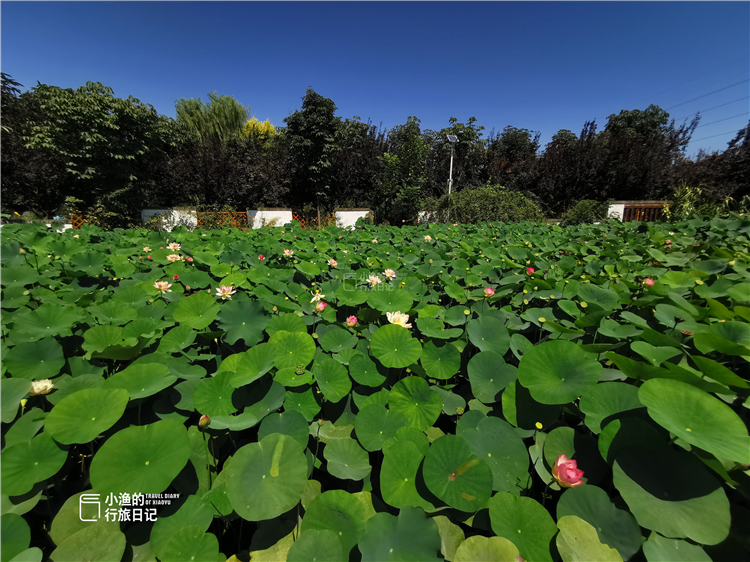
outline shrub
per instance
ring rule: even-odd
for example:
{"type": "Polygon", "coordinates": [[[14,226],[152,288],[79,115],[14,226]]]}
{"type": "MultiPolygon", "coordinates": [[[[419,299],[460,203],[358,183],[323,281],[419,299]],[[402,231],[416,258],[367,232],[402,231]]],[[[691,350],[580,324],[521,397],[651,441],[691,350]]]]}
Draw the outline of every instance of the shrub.
{"type": "Polygon", "coordinates": [[[664,216],[665,220],[673,221],[684,220],[694,216],[707,217],[727,217],[735,213],[741,216],[747,216],[750,212],[750,197],[746,195],[738,202],[731,197],[727,196],[723,200],[699,186],[690,186],[683,181],[674,188],[671,208],[665,204],[664,209],[664,216]]]}
{"type": "Polygon", "coordinates": [[[560,225],[564,226],[586,224],[591,224],[596,222],[600,222],[606,219],[609,206],[608,202],[604,202],[593,200],[580,200],[562,215],[562,221],[560,225]]]}
{"type": "Polygon", "coordinates": [[[544,220],[545,214],[537,204],[522,193],[499,186],[477,188],[464,190],[454,194],[444,196],[436,202],[435,208],[430,210],[429,222],[449,222],[470,223],[474,224],[478,222],[503,222],[510,223],[515,222],[544,220]]]}

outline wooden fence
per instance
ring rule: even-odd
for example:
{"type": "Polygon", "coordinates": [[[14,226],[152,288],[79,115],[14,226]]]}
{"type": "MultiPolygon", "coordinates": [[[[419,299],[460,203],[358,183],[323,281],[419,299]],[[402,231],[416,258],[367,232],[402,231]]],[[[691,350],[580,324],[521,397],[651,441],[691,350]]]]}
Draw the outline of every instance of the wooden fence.
{"type": "MultiPolygon", "coordinates": [[[[304,230],[317,227],[318,219],[317,221],[317,216],[307,218],[310,219],[306,221],[304,216],[301,212],[293,211],[292,215],[292,219],[298,221],[304,230]]],[[[336,214],[334,212],[327,215],[321,215],[321,222],[323,227],[331,226],[336,224],[336,214]]]]}
{"type": "Polygon", "coordinates": [[[82,214],[75,213],[71,213],[71,222],[72,228],[78,230],[82,225],[86,223],[86,222],[82,214]]]}
{"type": "Polygon", "coordinates": [[[197,227],[200,228],[219,226],[219,228],[228,227],[240,228],[247,226],[247,212],[197,212],[197,227]]]}

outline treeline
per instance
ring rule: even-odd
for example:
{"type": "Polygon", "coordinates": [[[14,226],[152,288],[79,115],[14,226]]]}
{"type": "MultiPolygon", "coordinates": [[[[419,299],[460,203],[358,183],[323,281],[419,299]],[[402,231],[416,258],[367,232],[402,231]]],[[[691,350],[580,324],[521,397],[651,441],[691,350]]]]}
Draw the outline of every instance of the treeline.
{"type": "Polygon", "coordinates": [[[110,88],[91,82],[75,90],[40,84],[22,94],[22,85],[2,73],[2,210],[4,214],[31,212],[43,218],[79,209],[105,226],[138,226],[141,208],[192,206],[202,210],[241,210],[260,207],[291,207],[311,213],[340,207],[371,206],[378,221],[394,224],[412,224],[419,210],[445,205],[453,134],[453,192],[491,187],[524,194],[549,216],[559,216],[578,200],[666,199],[678,184],[697,185],[717,200],[750,195],[750,126],[740,130],[724,152],[686,157],[685,150],[700,117],[678,126],[662,108],[652,105],[644,110],[625,110],[611,116],[601,132],[594,121],[585,123],[579,135],[561,129],[544,148],[539,144],[540,133],[510,126],[486,136],[474,117],[461,124],[453,116],[441,131],[422,129],[416,116],[388,131],[355,117],[338,118],[334,102],[308,88],[300,109],[287,117],[279,128],[250,117],[250,110],[232,97],[210,94],[208,100],[186,99],[177,100],[175,120],[158,114],[154,108],[132,97],[118,99],[110,88]]]}

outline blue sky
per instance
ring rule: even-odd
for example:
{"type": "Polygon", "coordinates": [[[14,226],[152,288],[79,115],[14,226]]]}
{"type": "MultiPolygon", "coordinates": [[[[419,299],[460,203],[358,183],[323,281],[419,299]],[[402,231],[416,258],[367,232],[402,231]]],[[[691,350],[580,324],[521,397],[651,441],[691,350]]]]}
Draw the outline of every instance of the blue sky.
{"type": "Polygon", "coordinates": [[[447,126],[451,115],[463,122],[474,115],[487,134],[510,125],[540,132],[543,145],[561,128],[579,134],[585,121],[595,119],[601,131],[612,113],[657,104],[680,121],[700,110],[704,115],[687,152],[724,150],[728,141],[748,122],[750,82],[750,2],[14,2],[1,2],[1,69],[29,89],[39,82],[73,89],[93,80],[112,87],[117,97],[133,96],[173,118],[176,98],[206,98],[208,92],[230,95],[251,108],[251,114],[279,126],[285,117],[299,108],[307,86],[336,103],[340,117],[358,116],[389,128],[417,115],[423,128],[438,130],[447,126]]]}

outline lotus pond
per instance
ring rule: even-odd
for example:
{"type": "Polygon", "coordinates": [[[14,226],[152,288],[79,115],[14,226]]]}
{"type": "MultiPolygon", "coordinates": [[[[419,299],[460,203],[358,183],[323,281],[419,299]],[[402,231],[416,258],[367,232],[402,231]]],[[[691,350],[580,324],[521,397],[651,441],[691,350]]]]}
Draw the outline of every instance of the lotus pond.
{"type": "Polygon", "coordinates": [[[429,561],[741,561],[750,553],[750,221],[695,219],[677,223],[608,223],[564,229],[536,224],[425,225],[401,228],[370,226],[309,232],[295,224],[252,231],[103,231],[93,226],[58,234],[35,225],[5,225],[2,230],[2,491],[2,560],[106,561],[429,561]]]}

